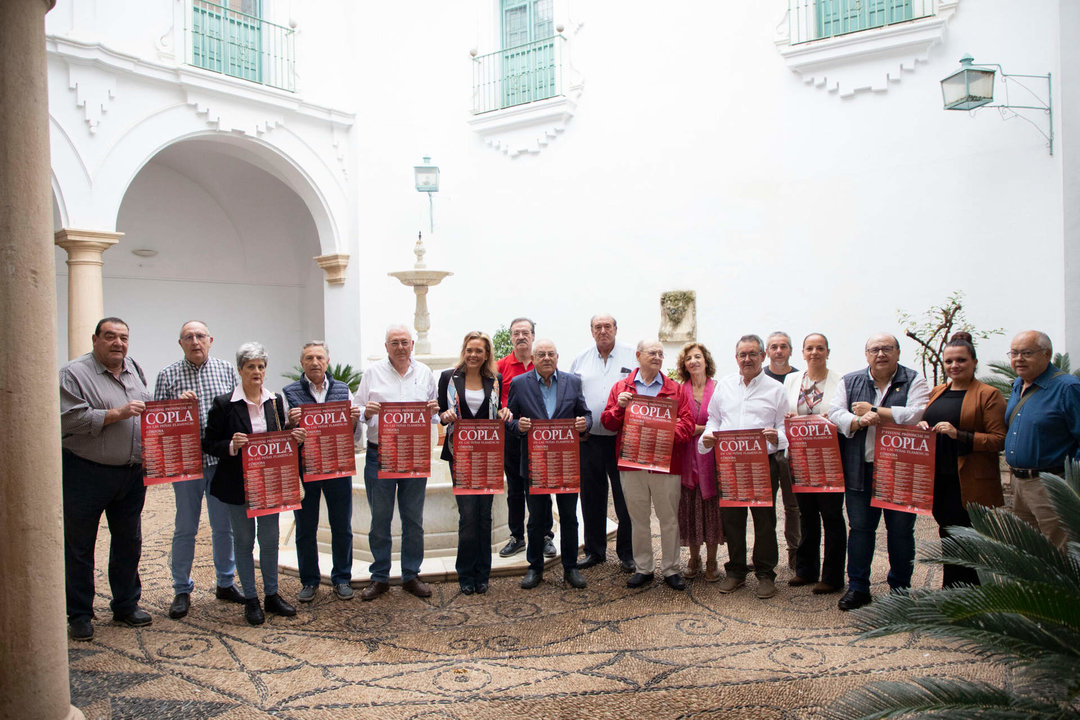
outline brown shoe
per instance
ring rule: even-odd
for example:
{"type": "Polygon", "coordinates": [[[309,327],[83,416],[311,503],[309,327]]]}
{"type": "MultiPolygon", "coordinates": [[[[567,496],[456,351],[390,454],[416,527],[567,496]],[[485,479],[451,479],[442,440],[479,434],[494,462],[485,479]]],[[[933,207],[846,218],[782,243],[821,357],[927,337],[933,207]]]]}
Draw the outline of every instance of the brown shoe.
{"type": "Polygon", "coordinates": [[[428,598],[433,594],[429,585],[415,577],[401,584],[403,589],[413,595],[419,598],[428,598]]]}
{"type": "Polygon", "coordinates": [[[704,579],[708,582],[716,582],[722,580],[722,575],[719,570],[717,561],[713,560],[706,562],[706,569],[704,579]]]}
{"type": "Polygon", "coordinates": [[[389,584],[385,582],[373,581],[360,593],[361,600],[369,601],[374,599],[385,592],[389,589],[389,584]]]}
{"type": "Polygon", "coordinates": [[[770,578],[763,578],[758,578],[758,585],[755,594],[758,599],[767,599],[776,595],[777,591],[774,581],[770,578]]]}
{"type": "Polygon", "coordinates": [[[810,591],[814,594],[830,594],[838,592],[842,589],[842,586],[836,586],[823,582],[816,582],[810,591]]]}
{"type": "Polygon", "coordinates": [[[701,570],[701,561],[699,555],[691,555],[688,563],[686,569],[682,572],[682,576],[686,579],[691,579],[697,576],[701,570]]]}
{"type": "Polygon", "coordinates": [[[788,585],[794,587],[798,587],[808,585],[815,582],[797,575],[788,580],[788,585]]]}

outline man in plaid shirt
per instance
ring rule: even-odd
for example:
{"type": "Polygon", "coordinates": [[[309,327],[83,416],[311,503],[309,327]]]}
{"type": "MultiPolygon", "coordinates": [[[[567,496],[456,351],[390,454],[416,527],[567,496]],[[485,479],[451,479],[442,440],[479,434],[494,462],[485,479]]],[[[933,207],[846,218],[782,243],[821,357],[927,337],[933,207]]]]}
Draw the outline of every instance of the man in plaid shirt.
{"type": "MultiPolygon", "coordinates": [[[[176,514],[170,561],[175,596],[169,610],[169,618],[178,619],[187,615],[194,584],[190,574],[193,561],[195,540],[202,510],[202,499],[205,494],[212,535],[213,558],[217,577],[216,598],[241,604],[245,601],[234,585],[235,568],[232,530],[228,512],[223,503],[209,494],[210,484],[216,470],[218,458],[203,453],[203,478],[172,483],[175,495],[176,514]]],[[[207,414],[214,397],[231,392],[240,382],[232,363],[208,356],[213,340],[205,323],[191,320],[181,327],[179,342],[185,357],[163,369],[157,376],[154,400],[196,398],[198,403],[201,432],[205,432],[207,414]]]]}

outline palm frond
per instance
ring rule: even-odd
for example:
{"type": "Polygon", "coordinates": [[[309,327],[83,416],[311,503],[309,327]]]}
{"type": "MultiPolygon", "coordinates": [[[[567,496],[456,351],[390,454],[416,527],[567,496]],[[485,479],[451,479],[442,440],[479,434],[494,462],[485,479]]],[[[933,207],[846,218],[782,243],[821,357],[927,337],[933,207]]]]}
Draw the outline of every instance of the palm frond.
{"type": "Polygon", "coordinates": [[[987,720],[1016,720],[1032,718],[1080,718],[1080,713],[1069,708],[1066,701],[1055,703],[1049,698],[1019,696],[983,682],[929,677],[924,677],[905,682],[889,681],[877,682],[848,692],[829,708],[826,716],[832,720],[879,720],[908,717],[971,720],[977,718],[987,720]]]}

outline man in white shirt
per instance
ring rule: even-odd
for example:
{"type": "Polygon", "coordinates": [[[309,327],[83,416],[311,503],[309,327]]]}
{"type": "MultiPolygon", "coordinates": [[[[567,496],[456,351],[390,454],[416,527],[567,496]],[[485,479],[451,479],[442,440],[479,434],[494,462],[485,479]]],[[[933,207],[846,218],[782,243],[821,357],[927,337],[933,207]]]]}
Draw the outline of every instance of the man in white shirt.
{"type": "MultiPolygon", "coordinates": [[[[758,580],[756,596],[763,599],[776,595],[775,568],[778,562],[775,497],[779,484],[779,469],[776,456],[787,448],[787,441],[784,431],[784,418],[789,405],[783,386],[763,373],[764,344],[758,335],[744,335],[737,343],[735,356],[739,369],[738,373],[725,377],[718,382],[708,408],[708,420],[698,442],[698,451],[703,454],[715,444],[715,431],[760,429],[768,448],[773,505],[750,507],[754,525],[753,567],[758,580]]],[[[746,563],[746,507],[722,507],[721,511],[730,561],[725,564],[726,576],[717,588],[723,593],[731,593],[743,586],[749,569],[746,563]]]]}
{"type": "Polygon", "coordinates": [[[887,579],[891,590],[906,590],[910,585],[915,554],[914,531],[916,516],[912,513],[871,507],[875,439],[875,426],[880,421],[911,425],[918,424],[929,399],[929,389],[924,378],[912,369],[899,365],[900,350],[897,338],[890,334],[877,334],[868,339],[865,347],[868,367],[846,374],[831,401],[829,418],[840,430],[840,452],[845,478],[845,499],[849,524],[848,559],[848,590],[838,603],[839,610],[846,611],[869,604],[872,600],[869,581],[878,524],[884,513],[890,568],[887,579]]]}
{"type": "Polygon", "coordinates": [[[369,543],[374,560],[370,567],[372,583],[360,593],[363,600],[372,600],[388,590],[392,547],[391,528],[396,494],[402,529],[401,554],[402,588],[416,596],[424,598],[431,596],[430,587],[418,578],[424,551],[423,540],[423,512],[427,478],[378,479],[379,410],[382,402],[426,402],[428,411],[433,415],[438,409],[436,397],[437,383],[430,369],[412,358],[414,343],[410,330],[404,324],[389,327],[384,338],[388,358],[365,370],[353,402],[363,409],[363,419],[368,428],[368,441],[364,474],[365,488],[371,515],[369,543]]]}
{"type": "Polygon", "coordinates": [[[597,314],[590,319],[590,330],[596,345],[585,350],[573,360],[569,371],[580,375],[586,403],[594,419],[591,429],[580,444],[581,470],[580,498],[584,529],[584,557],[578,564],[583,569],[602,563],[606,560],[608,491],[609,482],[618,525],[616,537],[616,553],[624,572],[633,572],[635,568],[632,546],[631,521],[626,506],[617,465],[616,433],[604,427],[599,420],[606,404],[611,387],[630,373],[637,363],[634,349],[616,341],[617,323],[610,314],[597,314]]]}

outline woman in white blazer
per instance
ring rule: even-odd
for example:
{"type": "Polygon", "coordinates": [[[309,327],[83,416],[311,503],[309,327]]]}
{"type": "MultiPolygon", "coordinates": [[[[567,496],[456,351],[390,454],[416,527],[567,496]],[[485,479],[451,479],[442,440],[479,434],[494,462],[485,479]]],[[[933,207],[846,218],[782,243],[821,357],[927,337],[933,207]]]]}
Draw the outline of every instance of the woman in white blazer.
{"type": "MultiPolygon", "coordinates": [[[[816,594],[836,593],[844,588],[847,530],[843,510],[844,492],[796,492],[800,515],[801,538],[796,553],[795,576],[788,581],[792,587],[813,584],[812,592],[816,594]],[[822,529],[824,529],[824,559],[821,555],[822,529]]],[[[803,340],[802,352],[807,370],[786,375],[784,383],[789,402],[789,416],[804,415],[826,415],[833,395],[842,381],[842,374],[828,369],[829,348],[827,338],[819,333],[812,333],[803,340]]]]}

